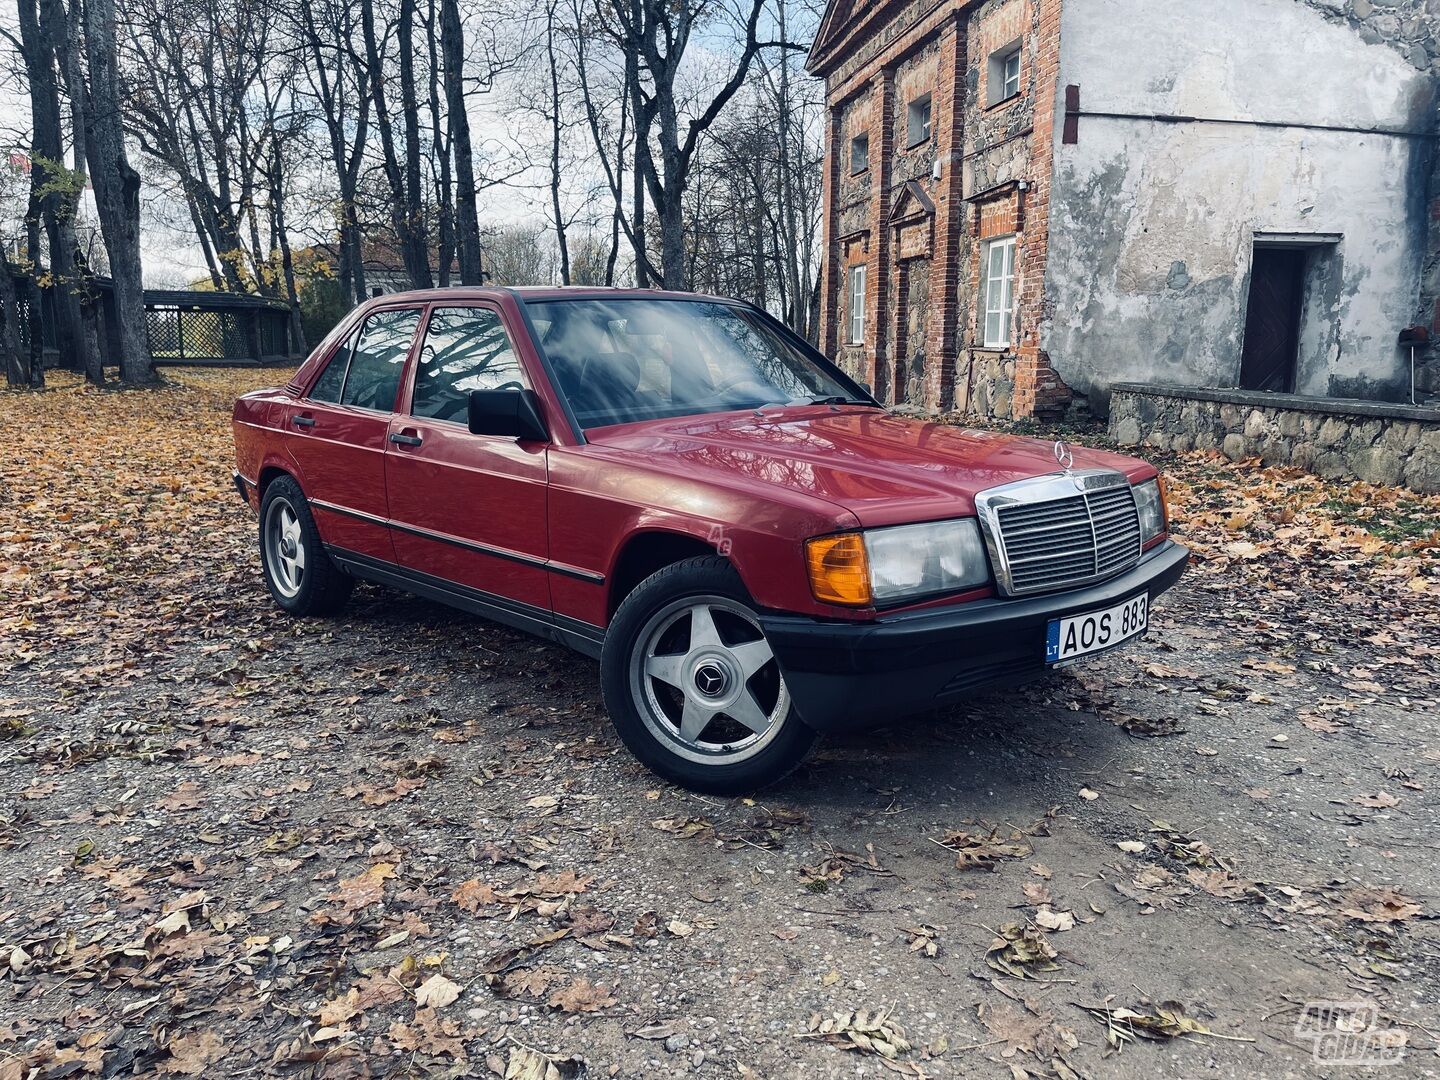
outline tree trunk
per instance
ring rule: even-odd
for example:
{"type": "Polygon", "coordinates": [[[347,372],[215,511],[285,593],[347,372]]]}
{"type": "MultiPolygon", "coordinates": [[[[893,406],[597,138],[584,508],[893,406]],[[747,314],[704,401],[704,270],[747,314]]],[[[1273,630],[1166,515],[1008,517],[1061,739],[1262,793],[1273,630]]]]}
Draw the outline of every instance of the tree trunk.
{"type": "Polygon", "coordinates": [[[429,99],[432,145],[431,157],[438,167],[439,175],[436,180],[437,198],[437,281],[441,288],[449,287],[456,246],[451,158],[452,141],[446,128],[440,102],[441,74],[439,39],[441,33],[435,0],[427,0],[426,40],[430,64],[429,99]]]}
{"type": "Polygon", "coordinates": [[[303,325],[302,312],[294,268],[293,255],[288,235],[284,204],[284,175],[280,149],[272,146],[271,193],[274,229],[281,259],[281,267],[285,290],[290,308],[290,321],[291,353],[302,356],[307,355],[308,351],[303,325]]]}
{"type": "Polygon", "coordinates": [[[20,333],[20,317],[17,292],[11,265],[0,254],[0,358],[3,362],[7,384],[12,387],[23,387],[28,385],[29,361],[24,349],[20,333]]]}
{"type": "Polygon", "coordinates": [[[333,36],[323,41],[310,3],[298,5],[309,59],[307,70],[327,128],[340,205],[337,224],[339,277],[346,300],[354,306],[366,298],[362,240],[356,207],[360,162],[366,140],[371,97],[366,81],[364,63],[347,47],[353,30],[353,10],[347,6],[338,13],[345,21],[341,26],[327,20],[326,29],[333,36]],[[355,80],[355,94],[348,94],[345,83],[347,69],[355,80]],[[327,65],[326,56],[336,56],[336,71],[332,72],[327,65]],[[357,117],[351,125],[348,106],[353,104],[357,117]],[[353,142],[349,141],[353,126],[353,142]]]}
{"type": "MultiPolygon", "coordinates": [[[[65,36],[62,48],[64,58],[63,67],[69,92],[76,199],[76,207],[88,181],[85,136],[87,99],[83,59],[81,54],[84,32],[82,21],[83,17],[79,0],[72,0],[69,11],[65,13],[65,36]]],[[[86,378],[92,385],[104,385],[104,360],[99,338],[98,294],[88,259],[76,243],[74,250],[74,264],[77,275],[77,290],[80,312],[80,326],[86,378]]]]}
{"type": "Polygon", "coordinates": [[[554,36],[554,20],[556,0],[550,0],[547,5],[546,46],[550,84],[551,151],[550,156],[550,183],[551,205],[560,259],[561,285],[571,285],[571,266],[566,222],[561,201],[561,169],[560,156],[562,131],[560,111],[561,105],[558,61],[556,56],[554,36]]]}
{"type": "MultiPolygon", "coordinates": [[[[79,293],[83,286],[75,266],[75,218],[80,192],[74,175],[65,167],[57,66],[65,66],[69,54],[66,12],[59,0],[40,0],[38,10],[33,0],[19,0],[19,21],[30,94],[33,128],[30,178],[47,240],[50,287],[54,295],[55,335],[62,366],[80,373],[94,373],[97,358],[90,356],[84,331],[79,293]]],[[[38,262],[38,248],[31,255],[38,262]]]]}
{"type": "Polygon", "coordinates": [[[464,41],[457,0],[441,0],[441,36],[448,121],[455,164],[455,222],[457,235],[460,279],[463,284],[481,285],[484,281],[471,136],[464,89],[464,41]]]}
{"type": "Polygon", "coordinates": [[[28,346],[25,351],[27,359],[23,384],[39,389],[44,386],[44,295],[39,283],[40,268],[37,258],[40,246],[40,216],[36,194],[32,190],[25,221],[26,241],[30,262],[27,284],[27,303],[28,309],[27,330],[28,346]]]}
{"type": "MultiPolygon", "coordinates": [[[[375,22],[374,0],[361,0],[362,24],[376,125],[380,133],[384,168],[389,185],[391,198],[390,217],[411,284],[418,288],[429,287],[428,253],[422,262],[416,259],[416,249],[411,239],[411,224],[406,179],[396,152],[393,127],[384,86],[383,64],[375,22]]],[[[413,15],[413,0],[403,0],[400,23],[400,45],[402,72],[402,94],[414,94],[412,70],[408,92],[404,86],[403,71],[407,65],[413,65],[413,58],[406,60],[411,37],[408,27],[413,15]]]]}
{"type": "Polygon", "coordinates": [[[417,288],[433,288],[428,239],[423,206],[421,181],[420,116],[415,74],[413,34],[416,17],[416,0],[401,0],[399,15],[398,39],[399,65],[405,145],[404,199],[406,228],[401,238],[405,260],[412,284],[417,288]]]}
{"type": "Polygon", "coordinates": [[[652,277],[647,248],[647,222],[645,160],[648,156],[648,126],[642,127],[640,120],[640,90],[638,80],[638,68],[633,59],[627,57],[627,78],[632,84],[632,114],[635,118],[634,149],[634,163],[632,169],[631,215],[630,233],[635,269],[635,283],[638,288],[650,287],[652,277]]]}
{"type": "Polygon", "coordinates": [[[85,40],[89,74],[90,97],[87,110],[87,154],[91,168],[96,206],[106,246],[113,283],[121,381],[130,385],[149,385],[157,381],[147,346],[140,246],[140,177],[129,163],[126,151],[117,58],[117,30],[114,0],[87,0],[85,10],[85,40]]]}

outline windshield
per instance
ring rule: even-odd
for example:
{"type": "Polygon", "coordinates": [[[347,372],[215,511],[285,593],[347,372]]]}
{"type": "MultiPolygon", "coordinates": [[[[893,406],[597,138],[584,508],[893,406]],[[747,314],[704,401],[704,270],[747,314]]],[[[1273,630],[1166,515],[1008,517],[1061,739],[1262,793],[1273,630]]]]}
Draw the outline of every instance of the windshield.
{"type": "Polygon", "coordinates": [[[802,352],[757,313],[720,302],[639,299],[563,300],[528,303],[527,308],[559,388],[583,429],[641,420],[800,403],[869,403],[855,388],[802,352]]]}

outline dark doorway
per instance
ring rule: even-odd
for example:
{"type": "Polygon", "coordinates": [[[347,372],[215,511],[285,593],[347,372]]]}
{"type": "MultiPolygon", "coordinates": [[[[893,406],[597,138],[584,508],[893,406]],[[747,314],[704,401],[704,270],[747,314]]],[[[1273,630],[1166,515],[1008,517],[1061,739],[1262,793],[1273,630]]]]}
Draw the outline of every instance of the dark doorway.
{"type": "Polygon", "coordinates": [[[1293,394],[1295,388],[1299,330],[1303,298],[1306,251],[1300,248],[1256,245],[1254,255],[1244,337],[1240,378],[1240,388],[1293,394]]]}

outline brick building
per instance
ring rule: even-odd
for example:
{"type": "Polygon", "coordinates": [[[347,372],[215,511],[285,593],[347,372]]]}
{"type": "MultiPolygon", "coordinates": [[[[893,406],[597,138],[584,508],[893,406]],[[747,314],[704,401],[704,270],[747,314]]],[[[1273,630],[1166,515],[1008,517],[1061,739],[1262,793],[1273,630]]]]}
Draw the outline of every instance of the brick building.
{"type": "Polygon", "coordinates": [[[1436,182],[1434,85],[1440,69],[1440,31],[1424,0],[1040,0],[830,0],[807,65],[826,81],[828,113],[821,347],[888,401],[1009,418],[1057,412],[1076,404],[1105,413],[1112,383],[1145,382],[1399,401],[1409,393],[1409,350],[1397,347],[1399,331],[1419,320],[1440,327],[1440,186],[1436,182]]]}

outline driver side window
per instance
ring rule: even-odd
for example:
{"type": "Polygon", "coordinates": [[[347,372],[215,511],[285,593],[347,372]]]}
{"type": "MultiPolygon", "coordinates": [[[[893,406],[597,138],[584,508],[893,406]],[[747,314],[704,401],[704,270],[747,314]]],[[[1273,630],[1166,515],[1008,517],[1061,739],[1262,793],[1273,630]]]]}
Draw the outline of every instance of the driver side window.
{"type": "Polygon", "coordinates": [[[411,414],[420,417],[464,423],[468,413],[468,395],[472,390],[524,389],[527,384],[521,366],[497,312],[486,308],[437,308],[432,313],[417,367],[411,414]]]}

